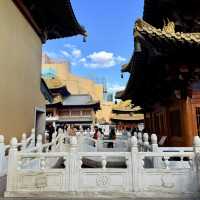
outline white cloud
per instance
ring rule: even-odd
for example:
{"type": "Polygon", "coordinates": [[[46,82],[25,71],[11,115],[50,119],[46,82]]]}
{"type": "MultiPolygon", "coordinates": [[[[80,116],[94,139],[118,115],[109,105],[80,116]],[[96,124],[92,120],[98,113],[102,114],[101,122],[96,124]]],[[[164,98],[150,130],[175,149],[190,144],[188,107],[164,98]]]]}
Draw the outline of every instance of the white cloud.
{"type": "Polygon", "coordinates": [[[70,57],[70,55],[67,51],[61,50],[60,52],[66,57],[70,57]]]}
{"type": "Polygon", "coordinates": [[[85,63],[86,62],[86,58],[82,58],[78,61],[81,63],[85,63]]]}
{"type": "Polygon", "coordinates": [[[80,58],[82,54],[81,50],[79,49],[73,49],[72,53],[71,51],[72,56],[74,56],[76,58],[80,58]]]}
{"type": "Polygon", "coordinates": [[[126,59],[120,56],[116,56],[111,52],[104,51],[100,51],[98,52],[94,52],[86,57],[86,58],[80,60],[80,62],[82,62],[85,67],[94,68],[107,68],[115,66],[117,64],[122,64],[123,61],[124,63],[126,59]]]}
{"type": "Polygon", "coordinates": [[[71,44],[65,44],[64,47],[71,49],[77,48],[76,47],[76,46],[71,44]]]}
{"type": "Polygon", "coordinates": [[[126,86],[125,85],[121,85],[116,83],[115,84],[109,85],[108,88],[109,91],[115,92],[119,91],[124,90],[126,86]]]}
{"type": "Polygon", "coordinates": [[[60,49],[60,51],[58,52],[47,52],[48,56],[52,58],[60,58],[69,60],[72,64],[73,65],[81,64],[83,67],[92,68],[108,68],[112,67],[116,65],[119,65],[125,62],[127,60],[126,59],[118,55],[115,55],[114,53],[103,50],[104,51],[96,51],[86,56],[82,56],[82,52],[81,49],[77,48],[77,46],[70,44],[65,44],[64,47],[64,49],[60,49]]]}
{"type": "Polygon", "coordinates": [[[99,51],[101,52],[95,52],[91,54],[88,56],[86,56],[90,59],[91,59],[92,62],[106,64],[111,61],[113,60],[113,53],[108,52],[104,51],[99,51]]]}
{"type": "Polygon", "coordinates": [[[127,61],[126,60],[126,59],[120,56],[117,56],[116,59],[117,62],[120,63],[127,61]]]}
{"type": "Polygon", "coordinates": [[[72,66],[76,66],[78,64],[75,62],[71,62],[71,63],[72,66]]]}

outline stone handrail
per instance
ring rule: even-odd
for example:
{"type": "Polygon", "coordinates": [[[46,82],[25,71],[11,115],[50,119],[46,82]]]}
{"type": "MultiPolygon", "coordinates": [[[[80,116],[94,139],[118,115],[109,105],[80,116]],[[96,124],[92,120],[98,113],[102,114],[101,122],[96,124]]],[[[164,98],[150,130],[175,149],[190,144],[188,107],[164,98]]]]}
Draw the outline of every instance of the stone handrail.
{"type": "MultiPolygon", "coordinates": [[[[130,192],[146,194],[150,193],[157,194],[158,190],[162,193],[173,194],[197,194],[200,186],[200,156],[200,139],[198,136],[194,138],[194,146],[192,152],[166,152],[158,151],[154,152],[146,151],[139,151],[138,146],[138,140],[134,135],[131,139],[131,152],[80,152],[77,137],[71,137],[69,152],[59,151],[59,149],[54,152],[26,152],[17,150],[17,140],[12,138],[9,156],[9,163],[6,196],[18,195],[24,192],[28,194],[40,191],[84,192],[85,191],[109,191],[130,192]],[[37,160],[38,165],[34,165],[31,170],[24,165],[29,158],[37,160]],[[56,159],[62,167],[53,165],[49,166],[49,160],[56,159]],[[92,168],[84,164],[93,163],[92,168]],[[113,167],[113,163],[119,163],[118,167],[113,167]],[[181,158],[179,161],[171,158],[181,158]],[[172,162],[176,162],[176,165],[171,165],[172,162]],[[119,164],[123,161],[123,165],[119,164]]],[[[157,145],[155,136],[153,134],[152,139],[152,148],[157,145]]]]}

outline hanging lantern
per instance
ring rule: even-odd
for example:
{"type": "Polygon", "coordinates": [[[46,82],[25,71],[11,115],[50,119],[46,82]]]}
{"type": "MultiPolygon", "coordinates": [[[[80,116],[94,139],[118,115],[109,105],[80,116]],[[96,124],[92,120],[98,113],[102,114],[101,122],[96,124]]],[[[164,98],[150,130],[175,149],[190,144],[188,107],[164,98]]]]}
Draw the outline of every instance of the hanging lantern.
{"type": "Polygon", "coordinates": [[[121,73],[121,77],[123,80],[123,73],[121,73]]]}
{"type": "Polygon", "coordinates": [[[88,36],[83,36],[83,42],[86,42],[86,37],[88,36]]]}

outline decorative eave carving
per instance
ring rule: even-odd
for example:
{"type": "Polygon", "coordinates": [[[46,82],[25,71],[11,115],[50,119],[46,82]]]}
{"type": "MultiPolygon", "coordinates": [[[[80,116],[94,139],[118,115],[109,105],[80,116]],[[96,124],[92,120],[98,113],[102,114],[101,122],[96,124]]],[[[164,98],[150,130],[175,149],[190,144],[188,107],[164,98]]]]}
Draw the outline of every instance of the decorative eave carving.
{"type": "Polygon", "coordinates": [[[139,19],[136,22],[135,26],[135,30],[134,31],[141,34],[146,33],[147,33],[155,37],[159,37],[164,39],[174,39],[178,41],[183,41],[192,43],[196,43],[200,44],[200,33],[187,33],[177,32],[173,31],[173,22],[169,22],[162,30],[160,29],[158,29],[144,21],[145,20],[139,19]]]}

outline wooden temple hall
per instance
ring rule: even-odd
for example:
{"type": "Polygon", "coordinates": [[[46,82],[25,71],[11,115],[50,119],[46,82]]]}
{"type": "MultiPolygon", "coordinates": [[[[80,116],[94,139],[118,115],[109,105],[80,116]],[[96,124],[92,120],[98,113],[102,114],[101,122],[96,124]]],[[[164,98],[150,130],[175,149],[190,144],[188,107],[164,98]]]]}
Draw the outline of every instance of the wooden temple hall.
{"type": "Polygon", "coordinates": [[[80,127],[80,126],[84,129],[86,129],[92,127],[90,126],[95,124],[96,120],[95,116],[95,112],[100,109],[100,102],[98,101],[94,101],[90,95],[88,94],[70,94],[65,84],[60,79],[56,78],[51,78],[53,79],[44,79],[52,97],[52,101],[46,103],[47,124],[50,123],[54,122],[59,126],[64,127],[65,124],[70,125],[68,124],[72,124],[78,127],[80,127]]]}
{"type": "Polygon", "coordinates": [[[200,0],[183,1],[179,0],[145,0],[143,18],[136,21],[134,29],[134,52],[128,64],[122,67],[122,72],[129,72],[130,76],[125,90],[117,96],[124,100],[131,99],[134,104],[139,106],[143,109],[145,116],[145,128],[148,132],[158,134],[160,138],[167,135],[167,139],[163,145],[182,146],[191,146],[194,135],[200,135],[200,14],[199,10],[200,6],[200,0]]]}

